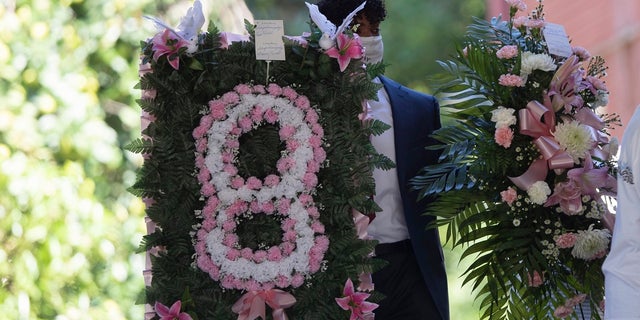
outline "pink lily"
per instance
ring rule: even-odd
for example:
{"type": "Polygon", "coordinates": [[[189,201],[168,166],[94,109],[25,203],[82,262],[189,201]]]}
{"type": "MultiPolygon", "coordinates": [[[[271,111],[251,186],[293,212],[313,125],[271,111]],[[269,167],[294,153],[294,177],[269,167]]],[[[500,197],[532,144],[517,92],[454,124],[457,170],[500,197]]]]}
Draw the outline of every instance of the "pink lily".
{"type": "Polygon", "coordinates": [[[351,312],[350,320],[359,320],[366,319],[371,313],[374,310],[378,307],[378,304],[373,303],[364,301],[371,295],[366,293],[354,291],[354,286],[350,278],[346,281],[343,293],[344,297],[340,298],[335,298],[338,305],[344,310],[350,310],[351,312]]]}
{"type": "Polygon", "coordinates": [[[184,312],[180,312],[181,306],[181,300],[177,300],[170,308],[161,303],[156,301],[154,308],[155,308],[156,312],[160,318],[160,320],[176,320],[174,319],[183,320],[192,320],[192,317],[188,313],[184,312]]]}
{"type": "Polygon", "coordinates": [[[189,42],[183,39],[168,29],[165,29],[165,31],[161,33],[155,35],[152,40],[154,53],[153,58],[156,62],[161,56],[167,55],[167,60],[172,67],[176,70],[180,69],[179,68],[179,53],[180,49],[188,47],[189,42]]]}
{"type": "Polygon", "coordinates": [[[562,210],[565,214],[570,215],[579,214],[583,209],[581,197],[582,197],[582,190],[573,179],[568,181],[555,184],[554,192],[547,200],[543,206],[552,206],[559,203],[562,210]]]}
{"type": "Polygon", "coordinates": [[[565,113],[569,113],[573,107],[578,107],[582,105],[583,101],[581,97],[578,93],[580,89],[579,87],[582,83],[582,76],[584,71],[580,69],[578,56],[572,55],[560,66],[554,75],[547,94],[551,100],[554,111],[558,111],[563,107],[565,113]]]}
{"type": "Polygon", "coordinates": [[[362,58],[363,54],[363,49],[359,39],[356,34],[352,37],[347,35],[343,33],[339,33],[336,38],[337,42],[337,46],[332,47],[326,51],[327,55],[333,58],[337,58],[340,70],[342,72],[346,69],[351,59],[358,59],[362,58]]]}
{"type": "Polygon", "coordinates": [[[593,162],[590,155],[587,155],[584,167],[571,169],[567,173],[567,177],[571,180],[575,182],[577,186],[581,189],[583,194],[595,197],[599,194],[598,189],[608,189],[615,192],[617,186],[615,178],[608,174],[608,170],[606,167],[595,169],[593,167],[593,162]]]}

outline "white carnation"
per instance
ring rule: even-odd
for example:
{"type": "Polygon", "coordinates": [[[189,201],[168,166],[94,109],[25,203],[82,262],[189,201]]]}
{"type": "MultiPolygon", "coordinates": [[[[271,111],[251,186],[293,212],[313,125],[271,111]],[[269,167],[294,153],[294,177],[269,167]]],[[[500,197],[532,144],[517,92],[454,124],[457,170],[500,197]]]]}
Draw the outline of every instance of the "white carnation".
{"type": "Polygon", "coordinates": [[[594,146],[595,141],[588,127],[575,121],[564,123],[559,123],[556,127],[555,131],[553,134],[556,140],[563,149],[568,153],[577,165],[582,157],[583,159],[585,156],[594,146]]]}
{"type": "Polygon", "coordinates": [[[495,128],[506,127],[510,126],[515,125],[517,120],[514,114],[515,109],[509,108],[505,108],[500,106],[496,109],[491,111],[492,114],[491,121],[496,122],[495,128]]]}
{"type": "Polygon", "coordinates": [[[529,197],[532,202],[536,204],[541,205],[545,203],[547,199],[547,197],[551,194],[551,190],[547,183],[543,181],[538,181],[531,185],[527,191],[529,197]]]}
{"type": "Polygon", "coordinates": [[[588,230],[584,230],[578,231],[577,238],[571,253],[574,257],[586,260],[590,260],[592,259],[602,252],[607,249],[611,235],[608,230],[602,229],[593,229],[593,225],[591,225],[588,230]]]}
{"type": "Polygon", "coordinates": [[[536,54],[528,51],[524,51],[522,55],[521,60],[521,65],[520,76],[525,79],[535,70],[550,71],[554,71],[557,67],[553,58],[546,54],[536,54]]]}

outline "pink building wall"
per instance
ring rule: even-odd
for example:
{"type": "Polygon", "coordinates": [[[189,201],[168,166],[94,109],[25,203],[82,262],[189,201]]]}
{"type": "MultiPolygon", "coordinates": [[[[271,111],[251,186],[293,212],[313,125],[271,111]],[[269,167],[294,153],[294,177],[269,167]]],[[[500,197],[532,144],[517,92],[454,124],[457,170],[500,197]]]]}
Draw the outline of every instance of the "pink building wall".
{"type": "MultiPolygon", "coordinates": [[[[571,40],[573,45],[584,47],[593,55],[598,55],[604,57],[609,68],[607,75],[604,79],[610,91],[609,104],[604,112],[620,114],[623,123],[623,127],[617,127],[613,132],[614,136],[621,138],[626,123],[640,103],[640,0],[582,0],[578,1],[558,0],[543,0],[546,21],[562,24],[565,28],[571,40]]],[[[502,13],[503,17],[508,15],[508,6],[504,0],[487,0],[487,18],[492,17],[502,13]]],[[[534,9],[539,1],[533,0],[525,0],[529,11],[534,9]]]]}

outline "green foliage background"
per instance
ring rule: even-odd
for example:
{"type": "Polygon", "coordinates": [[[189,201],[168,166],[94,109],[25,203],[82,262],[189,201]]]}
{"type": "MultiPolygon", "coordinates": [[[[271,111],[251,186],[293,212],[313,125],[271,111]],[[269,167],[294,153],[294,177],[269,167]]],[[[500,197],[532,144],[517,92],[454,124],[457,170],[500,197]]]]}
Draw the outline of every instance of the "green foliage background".
{"type": "MultiPolygon", "coordinates": [[[[161,16],[175,1],[131,0],[0,0],[0,314],[6,319],[142,319],[143,306],[134,304],[143,287],[144,255],[134,253],[144,232],[144,207],[140,200],[125,190],[135,181],[135,172],[142,162],[139,156],[123,151],[122,147],[139,136],[139,108],[135,102],[141,93],[136,90],[139,42],[153,35],[151,24],[141,18],[143,14],[161,16]]],[[[446,58],[454,49],[453,37],[461,33],[473,15],[482,15],[483,0],[451,1],[388,1],[390,13],[385,38],[390,66],[387,74],[410,86],[427,89],[427,75],[437,71],[436,59],[446,58]]],[[[306,9],[302,0],[276,1],[247,0],[256,18],[289,19],[278,14],[260,15],[265,7],[284,14],[293,2],[298,24],[286,33],[294,35],[306,30],[306,9]]],[[[460,309],[473,310],[469,295],[456,296],[459,286],[456,275],[458,268],[455,253],[448,253],[453,319],[473,319],[478,317],[465,315],[460,309]]],[[[174,26],[178,21],[166,20],[174,26]]]]}

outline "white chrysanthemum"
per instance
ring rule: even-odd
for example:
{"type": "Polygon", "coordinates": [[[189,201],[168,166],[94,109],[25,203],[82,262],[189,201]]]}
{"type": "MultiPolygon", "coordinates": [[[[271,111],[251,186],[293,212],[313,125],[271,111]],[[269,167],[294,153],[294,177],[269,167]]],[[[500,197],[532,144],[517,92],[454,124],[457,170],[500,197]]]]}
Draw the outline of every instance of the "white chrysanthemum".
{"type": "Polygon", "coordinates": [[[593,225],[591,225],[588,230],[578,231],[577,238],[571,253],[574,257],[586,260],[590,260],[592,259],[602,252],[607,249],[611,235],[607,229],[593,229],[593,225]]]}
{"type": "Polygon", "coordinates": [[[572,158],[577,165],[579,163],[579,159],[584,158],[587,153],[592,149],[595,142],[588,127],[575,121],[564,123],[559,123],[556,127],[554,134],[556,140],[560,145],[572,158]]]}
{"type": "Polygon", "coordinates": [[[491,121],[496,122],[495,128],[506,127],[510,126],[515,125],[517,120],[514,114],[515,109],[509,108],[505,108],[500,106],[496,109],[491,111],[492,114],[491,121]]]}
{"type": "Polygon", "coordinates": [[[541,205],[545,203],[547,199],[547,197],[551,194],[551,190],[547,183],[543,181],[538,181],[531,185],[527,191],[529,197],[532,202],[536,204],[541,205]]]}
{"type": "Polygon", "coordinates": [[[550,71],[554,71],[557,67],[553,58],[546,54],[537,54],[527,51],[522,53],[521,61],[521,65],[520,76],[525,79],[535,70],[550,71]]]}

